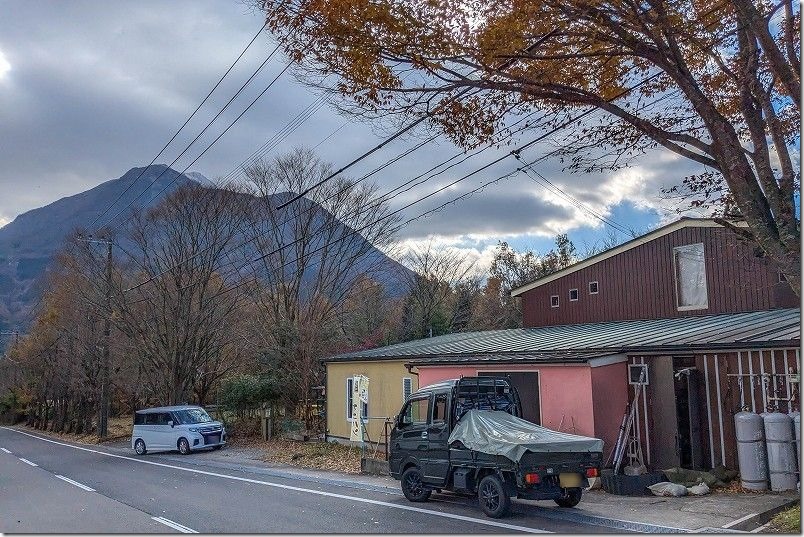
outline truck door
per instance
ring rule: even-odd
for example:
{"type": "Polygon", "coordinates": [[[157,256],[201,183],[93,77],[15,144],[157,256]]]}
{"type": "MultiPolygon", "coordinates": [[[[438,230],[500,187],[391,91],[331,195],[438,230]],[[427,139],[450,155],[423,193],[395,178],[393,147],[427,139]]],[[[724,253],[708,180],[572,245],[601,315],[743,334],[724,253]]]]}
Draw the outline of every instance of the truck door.
{"type": "Polygon", "coordinates": [[[411,397],[404,407],[401,414],[393,450],[398,456],[400,465],[407,460],[412,460],[426,474],[426,462],[428,455],[428,421],[430,398],[430,393],[411,397]]]}
{"type": "Polygon", "coordinates": [[[429,425],[427,429],[428,447],[427,459],[425,464],[424,481],[433,484],[442,485],[446,483],[450,467],[448,439],[451,431],[448,426],[449,406],[449,392],[433,393],[429,425]]]}

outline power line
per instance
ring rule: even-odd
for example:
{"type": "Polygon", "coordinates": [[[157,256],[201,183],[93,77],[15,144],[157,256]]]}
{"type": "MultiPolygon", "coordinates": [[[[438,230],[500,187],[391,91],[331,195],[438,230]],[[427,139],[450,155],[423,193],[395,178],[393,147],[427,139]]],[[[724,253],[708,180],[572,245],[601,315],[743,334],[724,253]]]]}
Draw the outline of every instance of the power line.
{"type": "MultiPolygon", "coordinates": [[[[195,143],[212,125],[241,93],[280,49],[282,43],[278,43],[275,47],[251,75],[240,87],[237,91],[205,126],[201,131],[170,164],[154,179],[134,198],[107,221],[104,227],[107,226],[130,207],[136,201],[168,171],[195,143]]],[[[200,155],[178,175],[171,180],[166,187],[161,190],[158,195],[162,193],[177,180],[179,176],[183,173],[207,151],[221,136],[218,136],[207,148],[204,152],[200,155]]],[[[288,64],[263,92],[258,95],[257,99],[264,94],[267,89],[271,87],[278,77],[286,71],[290,64],[288,64]]],[[[244,114],[240,114],[235,121],[236,122],[244,114]]],[[[246,110],[250,108],[256,100],[252,102],[246,110]]]]}
{"type": "Polygon", "coordinates": [[[221,179],[222,183],[233,181],[247,165],[257,160],[273,149],[283,141],[299,127],[308,120],[324,105],[324,98],[320,97],[306,107],[249,156],[228,172],[221,179]]]}
{"type": "Polygon", "coordinates": [[[240,60],[262,32],[265,27],[264,23],[234,61],[223,74],[201,102],[150,162],[139,174],[93,221],[87,228],[92,229],[97,223],[136,183],[144,174],[165,151],[170,144],[174,141],[179,134],[190,121],[194,117],[240,60]]]}
{"type": "MultiPolygon", "coordinates": [[[[379,149],[397,137],[403,134],[420,123],[434,112],[429,112],[428,114],[418,119],[402,129],[370,150],[337,171],[313,185],[309,187],[299,194],[290,200],[277,206],[277,210],[283,208],[299,199],[314,189],[336,176],[341,172],[379,149]]],[[[662,73],[657,73],[617,96],[612,99],[616,99],[637,87],[643,84],[652,78],[662,73]]],[[[448,102],[455,99],[466,92],[471,88],[466,88],[466,89],[454,96],[440,103],[448,102]]],[[[596,110],[596,108],[592,108],[592,109],[581,115],[570,121],[575,121],[596,110]]],[[[159,275],[156,275],[128,290],[134,289],[152,280],[159,275]]],[[[549,133],[548,135],[564,127],[569,123],[565,123],[560,126],[549,133]]],[[[255,237],[238,247],[242,246],[253,241],[256,237],[255,237]]],[[[378,168],[375,172],[390,164],[390,163],[378,168]]],[[[549,34],[541,39],[540,42],[549,37],[549,34]]],[[[523,149],[531,144],[527,144],[519,149],[523,149]]],[[[538,43],[528,48],[530,49],[537,45],[538,43]]],[[[299,239],[289,244],[297,243],[299,239]]],[[[490,164],[494,165],[498,160],[490,164]]],[[[485,170],[485,167],[480,170],[477,171],[485,170]]],[[[166,270],[159,274],[164,274],[166,270]]],[[[179,263],[180,264],[186,261],[186,260],[179,263]]],[[[420,144],[419,147],[424,144],[420,144]]],[[[512,153],[503,157],[508,156],[512,153]]]]}
{"type": "MultiPolygon", "coordinates": [[[[384,202],[412,189],[417,186],[476,156],[517,133],[530,127],[529,125],[515,131],[510,129],[534,115],[536,112],[531,112],[508,127],[509,133],[495,142],[487,145],[483,148],[467,155],[459,161],[433,174],[432,172],[464,154],[461,152],[433,166],[424,172],[391,189],[363,209],[370,210],[384,202]],[[427,175],[423,180],[411,185],[412,183],[427,175]]],[[[366,174],[320,201],[325,202],[337,196],[415,151],[419,148],[435,139],[439,135],[435,135],[406,150],[366,174]]],[[[207,248],[182,260],[170,267],[127,289],[126,292],[130,291],[142,286],[200,255],[211,247],[207,248]]],[[[259,238],[259,233],[231,249],[227,252],[227,256],[232,251],[243,247],[253,242],[259,238]]],[[[312,210],[314,206],[311,206],[298,215],[290,216],[277,226],[281,227],[298,217],[312,210]]],[[[239,271],[242,267],[224,276],[224,278],[239,271]]],[[[235,264],[230,261],[226,266],[235,264]]]]}

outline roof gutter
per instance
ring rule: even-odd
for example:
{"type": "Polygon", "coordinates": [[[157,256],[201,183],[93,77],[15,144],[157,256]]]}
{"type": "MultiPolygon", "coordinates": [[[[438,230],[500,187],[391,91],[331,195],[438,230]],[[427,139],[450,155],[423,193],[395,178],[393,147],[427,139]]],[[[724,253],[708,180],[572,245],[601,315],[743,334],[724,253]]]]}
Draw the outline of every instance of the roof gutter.
{"type": "Polygon", "coordinates": [[[420,373],[412,371],[413,366],[414,367],[418,367],[416,364],[406,363],[405,362],[404,366],[408,372],[410,374],[414,375],[418,377],[420,373]]]}
{"type": "MultiPolygon", "coordinates": [[[[622,354],[626,355],[641,354],[651,355],[678,354],[700,354],[721,351],[739,351],[757,349],[767,349],[796,348],[800,347],[800,340],[787,340],[756,343],[748,342],[740,342],[720,344],[653,346],[588,349],[578,349],[578,353],[606,355],[622,354]]],[[[515,363],[526,363],[524,359],[515,357],[529,354],[533,352],[521,353],[493,353],[498,356],[507,355],[511,357],[506,360],[484,360],[482,355],[475,353],[465,353],[476,358],[472,360],[468,360],[460,354],[423,356],[418,355],[384,357],[387,360],[411,360],[403,364],[411,374],[418,374],[411,371],[412,367],[428,365],[473,364],[484,363],[494,364],[515,363]]],[[[586,361],[596,356],[586,356],[574,359],[570,356],[565,358],[536,360],[527,363],[536,364],[577,363],[586,361]]],[[[343,361],[382,361],[383,357],[358,357],[343,361]]]]}

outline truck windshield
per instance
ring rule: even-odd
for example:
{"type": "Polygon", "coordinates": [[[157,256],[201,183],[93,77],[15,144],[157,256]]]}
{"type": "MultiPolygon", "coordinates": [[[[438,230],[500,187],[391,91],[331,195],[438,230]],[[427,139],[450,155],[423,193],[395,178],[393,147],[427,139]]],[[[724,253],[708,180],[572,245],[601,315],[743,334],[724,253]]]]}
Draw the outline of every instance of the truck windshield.
{"type": "Polygon", "coordinates": [[[213,421],[206,411],[200,408],[178,410],[174,412],[176,416],[181,424],[192,424],[207,423],[213,421]]]}

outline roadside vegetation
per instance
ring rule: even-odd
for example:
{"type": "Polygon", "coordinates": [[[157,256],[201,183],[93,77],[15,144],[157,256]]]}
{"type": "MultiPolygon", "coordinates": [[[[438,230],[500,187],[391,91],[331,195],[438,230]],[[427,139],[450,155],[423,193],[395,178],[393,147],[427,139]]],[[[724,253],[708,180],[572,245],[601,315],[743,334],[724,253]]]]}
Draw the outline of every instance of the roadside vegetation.
{"type": "Polygon", "coordinates": [[[144,407],[186,403],[215,406],[236,418],[254,418],[264,411],[272,413],[276,434],[291,433],[306,439],[320,438],[324,428],[323,366],[319,359],[328,355],[461,331],[519,327],[521,315],[510,289],[568,265],[579,257],[566,235],[557,237],[555,249],[541,254],[499,244],[491,267],[482,270],[456,251],[431,244],[401,252],[395,247],[395,218],[375,222],[390,210],[373,185],[339,177],[279,212],[275,207],[292,192],[302,192],[331,173],[331,166],[303,148],[270,160],[256,163],[245,171],[247,181],[218,187],[181,186],[154,207],[133,213],[113,237],[112,260],[109,264],[106,248],[85,240],[78,230],[68,239],[42,283],[44,291],[29,332],[8,348],[0,365],[0,421],[81,437],[101,436],[99,415],[111,416],[105,438],[118,436],[114,418],[144,407]],[[396,255],[398,262],[379,254],[380,250],[396,255]],[[371,215],[360,209],[372,205],[371,215]]]}
{"type": "Polygon", "coordinates": [[[776,515],[769,524],[768,529],[773,532],[777,533],[794,534],[801,535],[801,507],[800,504],[776,515]]]}

